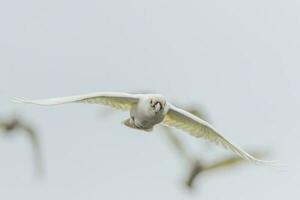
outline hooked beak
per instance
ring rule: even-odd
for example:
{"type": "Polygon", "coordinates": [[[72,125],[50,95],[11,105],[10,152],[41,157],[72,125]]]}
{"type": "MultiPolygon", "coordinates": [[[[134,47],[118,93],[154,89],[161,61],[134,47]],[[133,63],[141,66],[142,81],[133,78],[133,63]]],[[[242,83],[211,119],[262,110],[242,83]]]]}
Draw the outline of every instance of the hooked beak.
{"type": "Polygon", "coordinates": [[[163,107],[162,106],[161,102],[156,102],[154,105],[155,112],[160,112],[158,111],[162,110],[163,107]]]}

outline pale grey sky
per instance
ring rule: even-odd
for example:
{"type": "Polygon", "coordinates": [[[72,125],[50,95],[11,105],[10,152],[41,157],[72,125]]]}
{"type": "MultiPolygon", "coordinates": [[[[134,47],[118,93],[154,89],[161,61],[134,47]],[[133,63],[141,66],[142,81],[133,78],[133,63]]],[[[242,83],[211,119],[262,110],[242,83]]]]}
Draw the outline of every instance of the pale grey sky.
{"type": "MultiPolygon", "coordinates": [[[[18,111],[40,131],[46,163],[47,175],[45,180],[41,183],[33,178],[30,149],[25,138],[17,137],[12,140],[0,139],[0,199],[10,200],[27,199],[33,200],[44,199],[130,199],[134,200],[173,199],[241,199],[245,200],[260,199],[296,199],[299,195],[299,153],[300,127],[298,114],[300,110],[299,78],[300,26],[300,2],[295,0],[279,1],[263,0],[245,1],[229,0],[197,1],[161,0],[145,1],[141,0],[81,1],[60,0],[42,1],[26,0],[0,1],[0,95],[1,117],[18,111]],[[199,190],[191,195],[180,186],[185,174],[185,166],[174,154],[157,130],[152,134],[146,135],[122,126],[120,122],[127,117],[127,113],[117,113],[105,119],[100,117],[101,107],[93,105],[68,105],[56,107],[42,107],[14,104],[9,101],[12,96],[36,98],[69,95],[99,91],[132,91],[151,90],[165,94],[169,100],[184,104],[198,104],[204,106],[218,129],[240,146],[270,150],[274,159],[288,165],[283,172],[249,165],[226,172],[203,177],[198,183],[199,190]]],[[[206,161],[229,153],[217,147],[200,153],[206,161]]],[[[193,138],[181,134],[193,150],[199,143],[193,138]]]]}

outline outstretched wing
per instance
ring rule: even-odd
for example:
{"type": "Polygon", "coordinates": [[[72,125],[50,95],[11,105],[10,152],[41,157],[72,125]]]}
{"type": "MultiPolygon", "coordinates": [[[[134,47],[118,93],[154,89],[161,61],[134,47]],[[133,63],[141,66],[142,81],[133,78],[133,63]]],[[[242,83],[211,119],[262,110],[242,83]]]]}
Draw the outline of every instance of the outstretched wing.
{"type": "Polygon", "coordinates": [[[15,99],[15,102],[22,103],[41,105],[56,105],[69,103],[73,103],[75,102],[80,103],[97,104],[101,104],[109,106],[118,109],[126,111],[130,109],[133,105],[137,103],[139,99],[139,96],[125,93],[109,92],[100,92],[98,93],[93,93],[81,95],[62,97],[47,99],[35,100],[15,99]]]}
{"type": "Polygon", "coordinates": [[[227,149],[230,150],[242,158],[251,161],[258,163],[263,162],[269,162],[257,159],[243,150],[238,147],[234,145],[216,131],[210,124],[205,121],[186,111],[178,108],[170,104],[170,108],[163,122],[164,125],[174,127],[185,131],[196,137],[200,137],[222,146],[227,149]]]}

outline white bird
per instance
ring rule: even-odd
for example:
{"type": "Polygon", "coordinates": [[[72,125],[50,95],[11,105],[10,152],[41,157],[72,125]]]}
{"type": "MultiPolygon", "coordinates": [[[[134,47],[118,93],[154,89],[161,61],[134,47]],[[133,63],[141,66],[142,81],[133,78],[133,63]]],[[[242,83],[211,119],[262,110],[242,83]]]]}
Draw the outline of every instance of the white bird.
{"type": "Polygon", "coordinates": [[[101,104],[125,111],[130,111],[130,118],[126,119],[123,124],[131,128],[147,131],[152,131],[154,126],[158,124],[177,128],[189,133],[193,136],[198,138],[202,138],[214,143],[222,146],[226,149],[230,150],[242,158],[255,163],[264,163],[268,161],[259,160],[233,144],[219,133],[214,127],[207,122],[192,114],[169,103],[164,96],[157,94],[133,94],[113,92],[100,92],[82,95],[36,100],[15,99],[15,102],[22,103],[42,105],[54,105],[77,102],[80,103],[97,104],[101,104]]]}

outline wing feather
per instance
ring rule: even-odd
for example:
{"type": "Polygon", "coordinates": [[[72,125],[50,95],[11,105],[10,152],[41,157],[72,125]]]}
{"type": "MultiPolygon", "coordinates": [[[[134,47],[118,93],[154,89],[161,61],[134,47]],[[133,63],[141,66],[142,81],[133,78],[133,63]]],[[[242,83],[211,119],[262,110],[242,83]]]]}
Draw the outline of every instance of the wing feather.
{"type": "Polygon", "coordinates": [[[137,103],[139,99],[139,97],[140,96],[131,94],[114,92],[100,92],[96,93],[92,93],[88,94],[71,96],[54,98],[46,99],[35,100],[15,99],[15,102],[22,103],[41,105],[56,105],[70,103],[78,103],[97,104],[101,104],[109,106],[117,109],[126,111],[130,109],[133,105],[137,103]]]}
{"type": "Polygon", "coordinates": [[[178,108],[170,104],[170,108],[163,122],[164,125],[177,128],[187,132],[196,137],[200,137],[205,139],[218,145],[222,146],[226,149],[230,150],[242,158],[251,161],[258,163],[265,162],[269,162],[267,161],[259,160],[233,144],[216,131],[215,128],[205,121],[194,115],[184,110],[178,108]]]}

